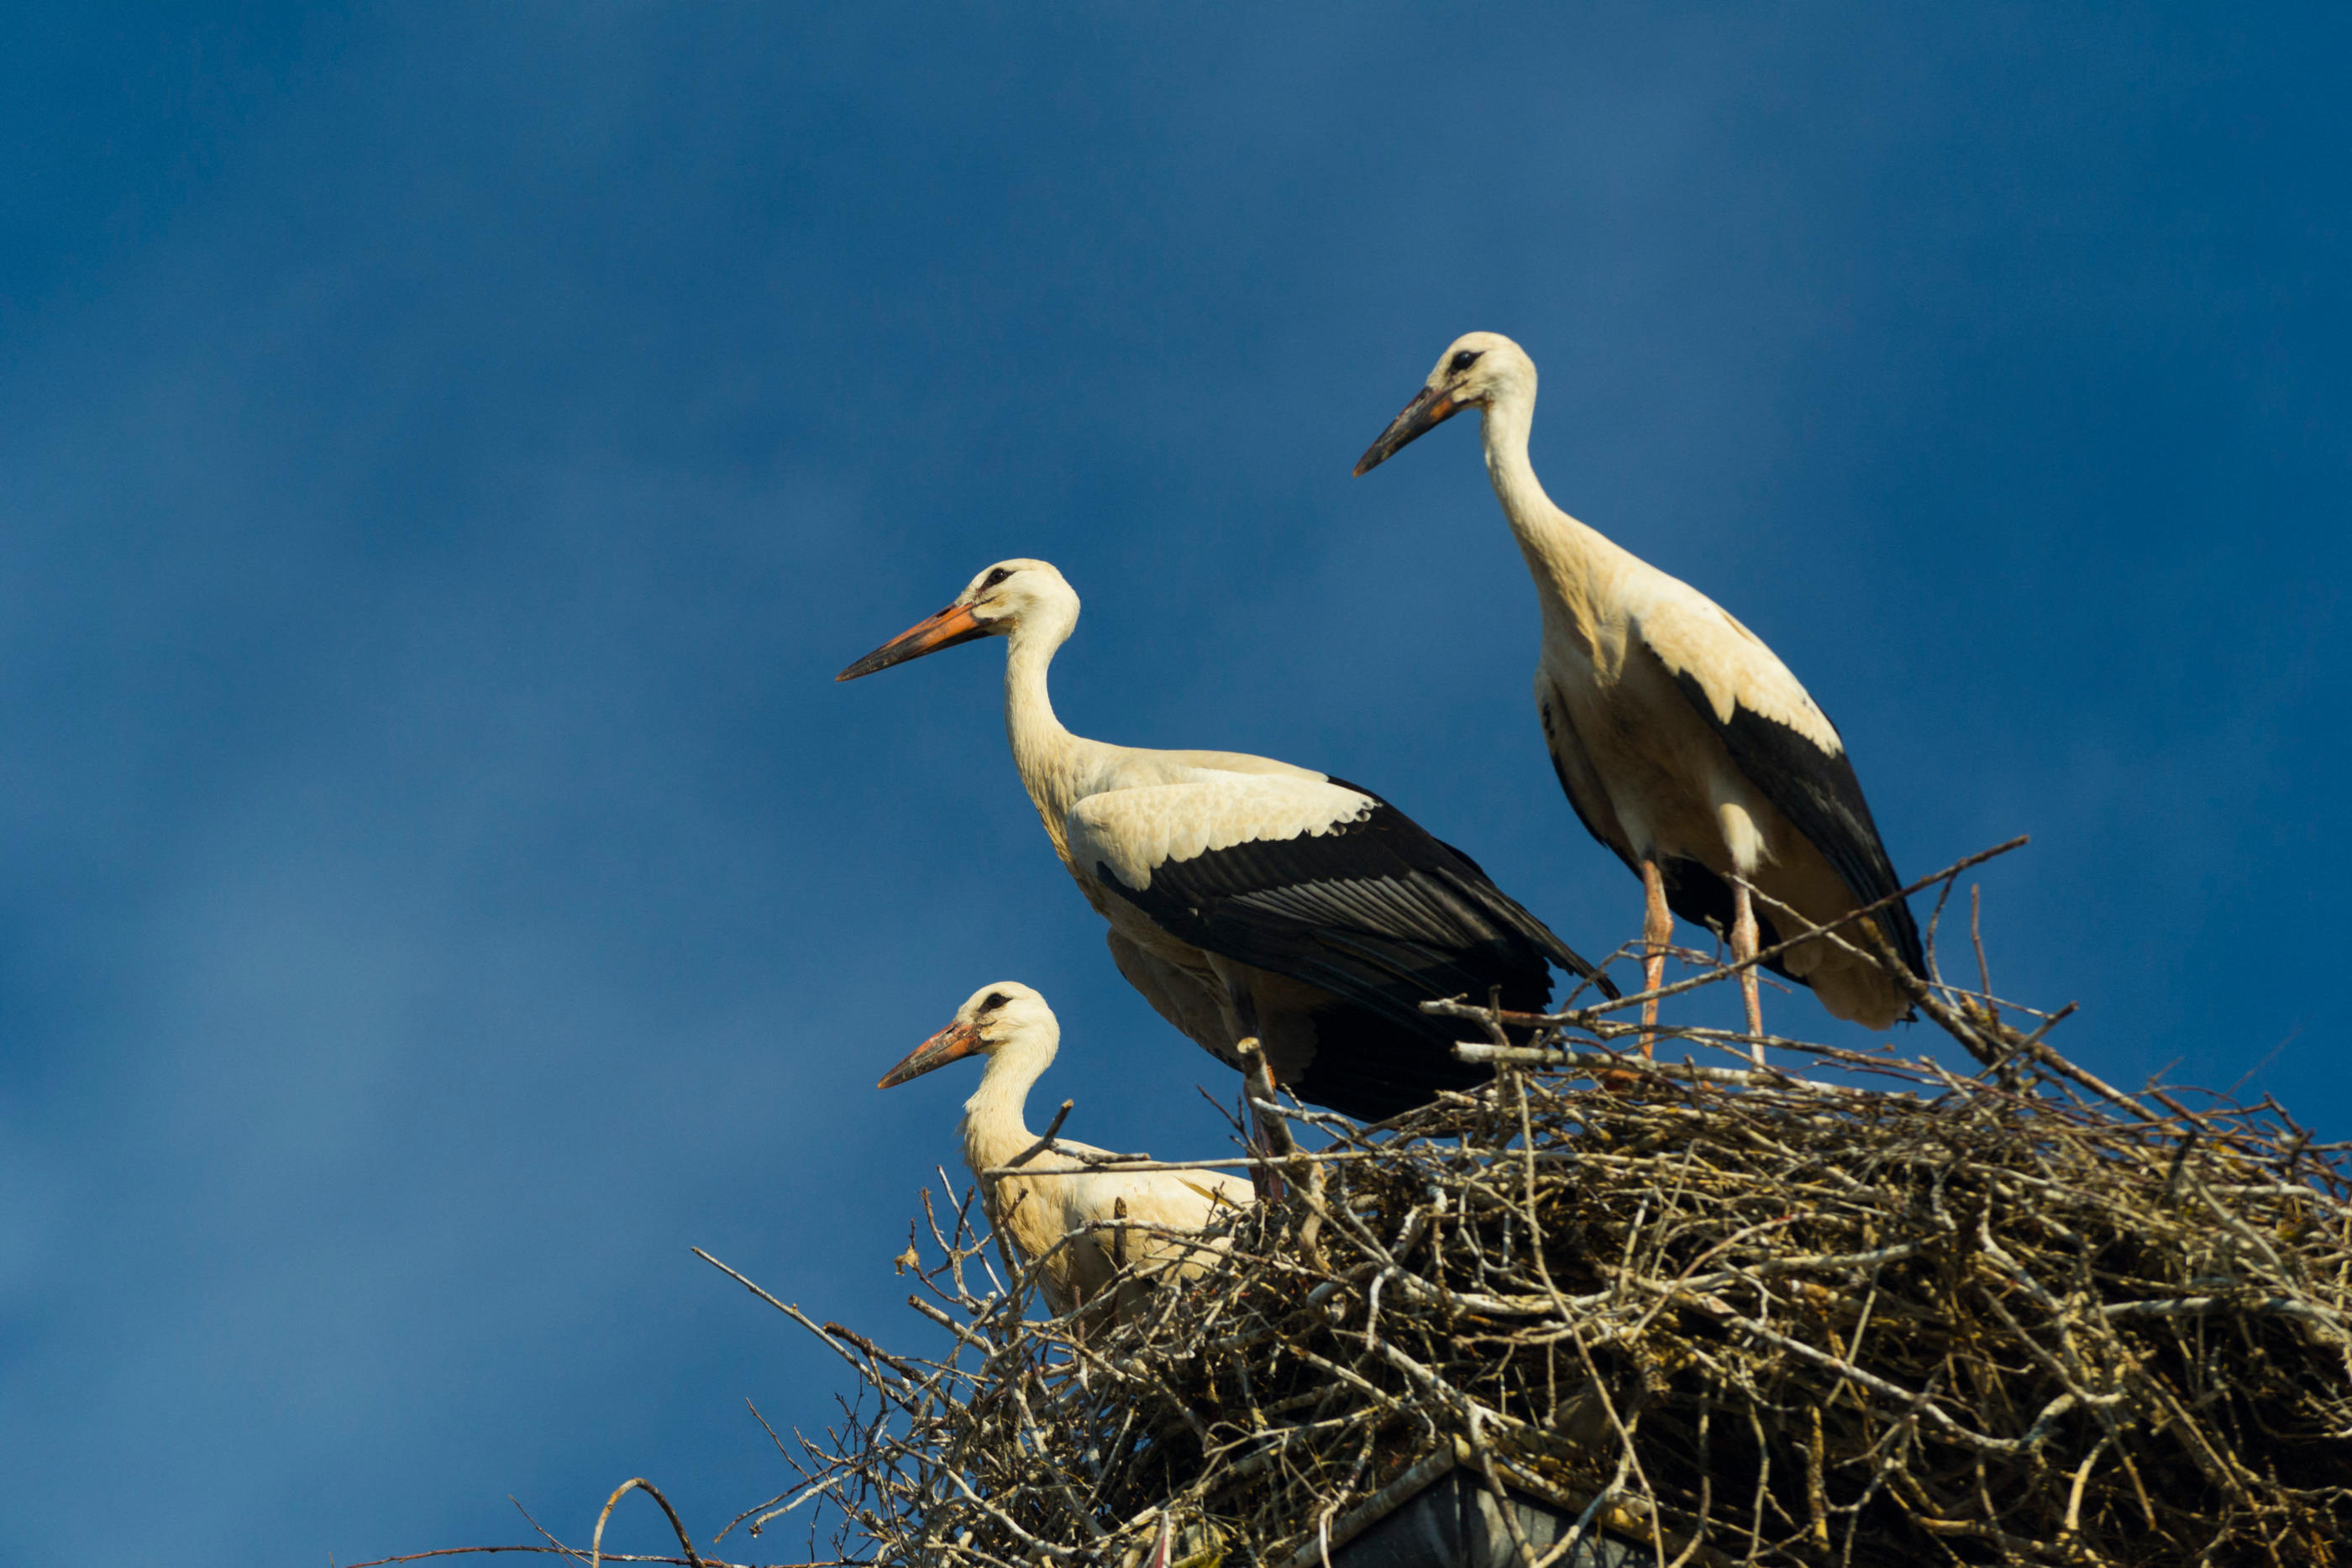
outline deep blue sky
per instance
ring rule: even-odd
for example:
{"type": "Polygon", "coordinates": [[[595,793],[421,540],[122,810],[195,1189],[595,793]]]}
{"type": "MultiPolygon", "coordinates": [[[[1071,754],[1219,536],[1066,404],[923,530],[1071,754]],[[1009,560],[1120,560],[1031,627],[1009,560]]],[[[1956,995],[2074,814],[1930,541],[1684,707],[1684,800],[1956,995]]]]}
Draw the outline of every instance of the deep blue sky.
{"type": "MultiPolygon", "coordinates": [[[[1347,469],[1457,332],[1507,330],[1543,368],[1534,457],[1559,503],[1719,599],[1777,647],[1844,728],[1898,864],[1913,875],[2019,831],[2036,842],[1984,877],[1996,983],[2025,1000],[2084,1003],[2061,1040],[2104,1073],[2274,1088],[2332,1136],[2352,1135],[2338,936],[2351,860],[2341,837],[2352,408],[2345,19],[2336,8],[929,8],[565,5],[16,9],[0,33],[0,1562],[315,1563],[520,1535],[508,1493],[576,1537],[620,1479],[653,1476],[707,1532],[776,1479],[745,1396],[779,1422],[823,1422],[840,1381],[826,1358],[686,1250],[700,1243],[823,1314],[911,1334],[888,1262],[969,1079],[875,1093],[873,1079],[982,981],[1026,978],[1061,1010],[1074,1134],[1110,1145],[1208,1151],[1223,1134],[1192,1084],[1232,1085],[1123,987],[1032,818],[1003,754],[993,645],[835,688],[831,674],[1007,554],[1056,560],[1087,604],[1055,677],[1065,718],[1108,739],[1258,749],[1365,780],[1459,843],[1588,952],[1636,934],[1639,890],[1559,798],[1528,700],[1535,611],[1464,420],[1361,481],[1347,469]]],[[[1802,997],[1767,1001],[1780,1027],[1826,1027],[1802,997]]]]}

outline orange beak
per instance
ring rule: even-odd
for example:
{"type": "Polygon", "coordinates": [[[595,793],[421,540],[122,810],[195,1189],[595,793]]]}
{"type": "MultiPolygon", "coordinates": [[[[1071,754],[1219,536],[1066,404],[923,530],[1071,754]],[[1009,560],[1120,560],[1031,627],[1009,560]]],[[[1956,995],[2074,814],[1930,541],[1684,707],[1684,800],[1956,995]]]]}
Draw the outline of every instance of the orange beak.
{"type": "Polygon", "coordinates": [[[992,634],[992,629],[978,622],[969,606],[950,605],[920,622],[845,668],[836,677],[837,682],[855,679],[953,645],[992,634]]]}
{"type": "Polygon", "coordinates": [[[960,1019],[926,1040],[878,1081],[877,1088],[885,1089],[901,1084],[956,1060],[980,1053],[984,1048],[977,1028],[960,1019]]]}
{"type": "Polygon", "coordinates": [[[1402,410],[1355,465],[1352,473],[1359,476],[1370,471],[1419,435],[1453,416],[1463,406],[1454,402],[1450,396],[1425,386],[1402,410]]]}

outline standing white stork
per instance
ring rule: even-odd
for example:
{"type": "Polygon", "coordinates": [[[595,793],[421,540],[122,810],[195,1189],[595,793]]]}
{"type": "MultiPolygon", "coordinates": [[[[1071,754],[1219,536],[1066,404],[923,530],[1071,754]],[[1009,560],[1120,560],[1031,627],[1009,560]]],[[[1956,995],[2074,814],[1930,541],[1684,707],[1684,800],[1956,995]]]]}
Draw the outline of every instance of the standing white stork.
{"type": "MultiPolygon", "coordinates": [[[[1507,337],[1475,331],[1451,344],[1418,392],[1354,466],[1360,476],[1464,407],[1480,408],[1488,475],[1536,585],[1543,622],[1535,697],[1560,785],[1587,829],[1639,874],[1645,887],[1645,989],[1659,989],[1673,912],[1727,935],[1736,961],[1756,955],[1760,938],[1748,883],[1811,924],[1826,923],[1900,889],[1838,731],[1781,661],[1747,628],[1698,591],[1649,565],[1552,504],[1527,455],[1538,381],[1532,360],[1507,337]]],[[[1884,1030],[1910,1010],[1904,985],[1874,962],[1819,938],[1792,947],[1769,967],[1812,988],[1832,1015],[1884,1030]]],[[[1912,914],[1899,901],[1874,917],[1897,956],[1917,977],[1927,970],[1912,914]]],[[[1748,1032],[1762,1034],[1754,968],[1741,975],[1748,1032]]],[[[1643,1009],[1644,1026],[1655,1025],[1654,998],[1643,1009]]],[[[1784,917],[1766,910],[1777,935],[1784,917]]]]}
{"type": "Polygon", "coordinates": [[[1422,1000],[1457,998],[1539,1012],[1552,995],[1548,960],[1617,993],[1538,920],[1502,893],[1465,854],[1438,841],[1371,791],[1288,763],[1233,752],[1129,748],[1074,736],[1056,720],[1047,693],[1047,665],[1078,620],[1079,598],[1050,563],[1016,558],[988,567],[949,605],[851,665],[836,678],[846,681],[982,635],[1007,638],[1005,716],[1016,768],[1060,859],[1110,929],[1109,946],[1121,972],[1167,1020],[1231,1066],[1242,1067],[1240,1041],[1259,1040],[1273,1077],[1302,1098],[1365,1120],[1379,1120],[1488,1079],[1491,1070],[1456,1061],[1450,1049],[1465,1030],[1419,1010],[1422,1000]]]}
{"type": "Polygon", "coordinates": [[[965,1103],[959,1128],[964,1161],[981,1183],[982,1202],[992,1224],[1027,1260],[1038,1262],[1040,1288],[1053,1311],[1062,1314],[1095,1298],[1126,1263],[1144,1263],[1153,1273],[1173,1267],[1181,1278],[1207,1267],[1218,1247],[1214,1242],[1190,1243],[1159,1232],[1200,1230],[1254,1200],[1249,1182],[1214,1172],[1142,1172],[1088,1166],[1074,1156],[1107,1156],[1107,1151],[1060,1138],[1020,1175],[991,1178],[981,1173],[1007,1166],[1038,1144],[1024,1116],[1027,1092],[1056,1055],[1060,1030],[1055,1016],[1038,991],[1018,982],[1002,981],[980,988],[960,1008],[952,1022],[925,1040],[879,1081],[877,1088],[891,1088],[970,1055],[986,1056],[980,1087],[965,1103]],[[1119,1229],[1120,1220],[1150,1230],[1119,1229]]]}

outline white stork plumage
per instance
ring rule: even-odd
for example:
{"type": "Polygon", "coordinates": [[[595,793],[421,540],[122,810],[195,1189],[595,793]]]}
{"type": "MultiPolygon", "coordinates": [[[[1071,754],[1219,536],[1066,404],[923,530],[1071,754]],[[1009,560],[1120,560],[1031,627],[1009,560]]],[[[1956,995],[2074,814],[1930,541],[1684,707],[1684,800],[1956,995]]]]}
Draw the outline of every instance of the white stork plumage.
{"type": "Polygon", "coordinates": [[[1076,737],[1056,720],[1047,693],[1047,665],[1078,620],[1079,598],[1050,563],[1016,558],[988,567],[949,605],[841,672],[846,681],[979,636],[1007,638],[1005,717],[1017,772],[1063,863],[1110,928],[1109,946],[1120,971],[1168,1021],[1230,1065],[1240,1067],[1241,1041],[1258,1039],[1275,1080],[1305,1100],[1366,1120],[1381,1120],[1491,1075],[1454,1059],[1450,1047],[1468,1031],[1419,1010],[1423,999],[1500,997],[1506,1009],[1541,1011],[1552,996],[1548,961],[1616,992],[1540,922],[1495,886],[1469,857],[1435,839],[1371,791],[1288,763],[1233,752],[1135,749],[1076,737]]]}
{"type": "MultiPolygon", "coordinates": [[[[1758,915],[1745,882],[1813,925],[1828,922],[1900,889],[1839,732],[1781,661],[1747,628],[1698,591],[1651,566],[1552,504],[1527,455],[1538,381],[1532,360],[1507,337],[1475,331],[1450,344],[1423,386],[1355,465],[1360,476],[1463,408],[1478,407],[1488,475],[1537,587],[1542,625],[1535,697],[1559,782],[1587,829],[1640,875],[1645,887],[1646,990],[1658,989],[1674,913],[1727,936],[1736,960],[1759,952],[1758,915]]],[[[1791,948],[1769,967],[1811,988],[1832,1015],[1884,1030],[1910,1010],[1906,987],[1878,964],[1818,938],[1791,948]]],[[[1896,956],[1916,976],[1927,973],[1919,936],[1908,908],[1899,901],[1874,918],[1896,956]]],[[[1755,970],[1741,973],[1748,1031],[1762,1033],[1755,970]]],[[[1769,907],[1761,915],[1779,936],[1785,918],[1769,907]]],[[[1644,1025],[1655,1024],[1655,1000],[1644,1007],[1644,1025]]]]}
{"type": "Polygon", "coordinates": [[[1220,1242],[1193,1242],[1161,1233],[1199,1231],[1255,1199],[1248,1181],[1210,1171],[1132,1171],[1090,1166],[1076,1156],[1108,1156],[1107,1151],[1061,1137],[1013,1176],[990,1178],[981,1173],[1011,1165],[1038,1143],[1024,1119],[1026,1094],[1057,1053],[1060,1030],[1055,1016],[1038,991],[1018,982],[1000,981],[974,992],[949,1025],[926,1040],[880,1080],[877,1087],[888,1089],[972,1054],[987,1058],[980,1086],[965,1103],[959,1130],[964,1160],[978,1180],[990,1222],[1025,1260],[1038,1263],[1040,1291],[1058,1314],[1095,1299],[1126,1264],[1141,1264],[1148,1274],[1172,1268],[1183,1277],[1208,1266],[1220,1242]]]}

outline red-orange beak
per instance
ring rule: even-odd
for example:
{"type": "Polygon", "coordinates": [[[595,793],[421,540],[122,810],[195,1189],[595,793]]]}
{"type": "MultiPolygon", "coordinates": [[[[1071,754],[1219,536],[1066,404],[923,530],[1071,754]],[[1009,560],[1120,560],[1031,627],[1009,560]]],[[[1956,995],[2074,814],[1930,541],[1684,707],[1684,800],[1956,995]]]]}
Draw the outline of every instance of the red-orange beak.
{"type": "Polygon", "coordinates": [[[950,646],[992,634],[992,629],[978,622],[969,606],[952,604],[920,622],[845,668],[836,677],[836,682],[855,679],[950,646]]]}
{"type": "Polygon", "coordinates": [[[956,1060],[979,1053],[985,1048],[976,1027],[959,1019],[925,1040],[877,1082],[877,1088],[885,1089],[901,1084],[956,1060]]]}
{"type": "Polygon", "coordinates": [[[1449,396],[1425,385],[1396,417],[1358,461],[1351,472],[1357,476],[1365,474],[1421,434],[1455,414],[1461,406],[1449,396]]]}

